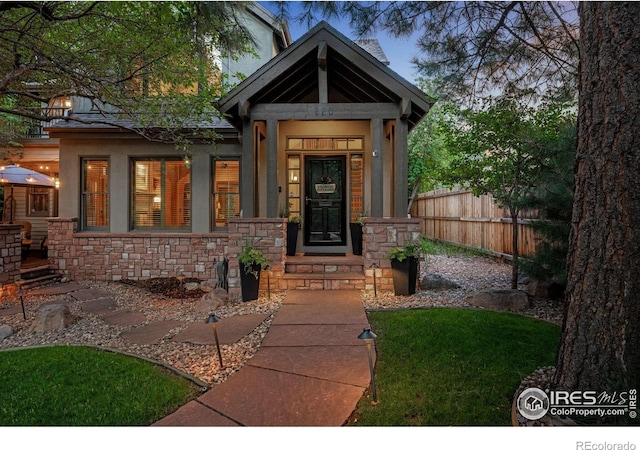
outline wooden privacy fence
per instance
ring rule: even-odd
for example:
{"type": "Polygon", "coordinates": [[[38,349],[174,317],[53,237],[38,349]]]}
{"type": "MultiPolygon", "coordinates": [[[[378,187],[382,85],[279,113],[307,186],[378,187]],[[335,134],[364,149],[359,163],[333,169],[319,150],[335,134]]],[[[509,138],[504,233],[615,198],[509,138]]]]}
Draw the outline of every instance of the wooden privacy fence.
{"type": "MultiPolygon", "coordinates": [[[[421,219],[421,232],[429,238],[471,248],[482,249],[497,256],[510,259],[512,254],[512,222],[508,209],[499,208],[491,195],[476,196],[469,190],[438,189],[427,193],[419,194],[414,202],[411,211],[412,217],[421,219]]],[[[535,252],[536,241],[533,229],[528,225],[540,217],[536,210],[526,210],[521,212],[518,221],[518,230],[519,238],[518,249],[520,255],[531,255],[535,252]]]]}

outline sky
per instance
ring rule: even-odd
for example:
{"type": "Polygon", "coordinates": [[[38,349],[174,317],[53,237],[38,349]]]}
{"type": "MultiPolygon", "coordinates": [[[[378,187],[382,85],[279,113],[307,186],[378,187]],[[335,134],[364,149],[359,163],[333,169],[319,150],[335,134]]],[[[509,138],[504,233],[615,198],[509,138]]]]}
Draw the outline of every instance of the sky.
{"type": "MultiPolygon", "coordinates": [[[[408,81],[414,83],[417,77],[417,73],[415,67],[409,62],[417,52],[416,42],[417,36],[415,35],[410,38],[395,38],[383,32],[379,32],[365,38],[375,38],[379,40],[382,49],[390,62],[390,68],[408,81]]],[[[347,37],[353,40],[358,38],[352,31],[349,26],[348,21],[344,20],[329,19],[323,19],[347,37]]],[[[293,19],[288,22],[292,38],[295,42],[310,29],[304,24],[299,24],[293,19]]],[[[300,9],[301,2],[289,1],[290,15],[295,16],[300,9]]],[[[260,4],[275,14],[277,14],[277,10],[273,3],[268,1],[261,1],[260,4]]],[[[316,26],[315,22],[311,27],[316,26]]]]}

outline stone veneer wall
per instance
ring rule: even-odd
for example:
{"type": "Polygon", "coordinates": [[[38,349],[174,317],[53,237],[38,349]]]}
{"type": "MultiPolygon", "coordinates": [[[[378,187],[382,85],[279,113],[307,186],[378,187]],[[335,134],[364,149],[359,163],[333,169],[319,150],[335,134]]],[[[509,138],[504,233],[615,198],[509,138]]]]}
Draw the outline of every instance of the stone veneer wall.
{"type": "Polygon", "coordinates": [[[19,224],[0,224],[0,285],[9,284],[16,282],[20,279],[21,258],[21,236],[19,224]]]}
{"type": "Polygon", "coordinates": [[[420,230],[420,219],[384,218],[365,218],[363,226],[363,250],[365,277],[365,290],[374,290],[374,270],[376,270],[376,279],[377,289],[381,291],[390,291],[394,290],[390,259],[386,259],[386,255],[393,247],[402,246],[406,242],[419,240],[421,235],[420,230]]]}
{"type": "Polygon", "coordinates": [[[260,279],[260,291],[270,290],[275,292],[286,288],[282,279],[284,274],[284,264],[286,252],[286,227],[287,219],[279,218],[245,218],[241,219],[230,219],[229,224],[229,254],[235,257],[229,259],[229,272],[228,276],[229,290],[229,295],[241,295],[239,264],[237,256],[247,244],[262,251],[271,264],[268,274],[263,270],[260,279]]]}
{"type": "MultiPolygon", "coordinates": [[[[286,247],[286,218],[248,218],[230,220],[228,233],[195,234],[191,233],[159,233],[137,232],[125,233],[77,232],[77,218],[51,218],[49,222],[49,260],[51,268],[74,280],[116,281],[124,279],[177,276],[181,270],[184,276],[214,282],[217,278],[214,263],[225,256],[229,259],[228,286],[230,296],[241,295],[238,255],[246,244],[261,249],[271,264],[269,271],[261,274],[261,291],[277,292],[288,288],[284,279],[286,247]]],[[[366,290],[374,290],[374,270],[376,270],[376,284],[379,291],[392,291],[393,285],[390,262],[386,257],[387,252],[392,248],[420,238],[420,219],[367,218],[364,223],[363,236],[363,256],[366,290]]],[[[17,264],[16,274],[19,278],[20,250],[19,234],[14,233],[14,259],[17,264]]]]}
{"type": "Polygon", "coordinates": [[[72,280],[118,281],[124,279],[143,279],[153,277],[167,277],[179,275],[181,271],[185,276],[215,282],[217,278],[214,264],[228,253],[228,233],[195,234],[191,233],[171,233],[133,232],[129,233],[77,232],[78,219],[74,218],[51,218],[49,222],[49,230],[48,255],[51,268],[63,274],[72,280]]]}

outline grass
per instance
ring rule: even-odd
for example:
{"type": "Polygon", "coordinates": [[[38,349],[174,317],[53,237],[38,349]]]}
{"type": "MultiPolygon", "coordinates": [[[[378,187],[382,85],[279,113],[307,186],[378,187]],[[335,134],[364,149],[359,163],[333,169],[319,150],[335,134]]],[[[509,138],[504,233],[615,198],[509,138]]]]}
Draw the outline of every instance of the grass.
{"type": "Polygon", "coordinates": [[[149,425],[199,395],[198,386],[190,381],[156,365],[133,357],[86,347],[68,346],[57,346],[5,351],[0,352],[0,426],[66,426],[149,425]]]}
{"type": "Polygon", "coordinates": [[[424,310],[384,311],[370,313],[369,320],[378,337],[377,342],[376,382],[379,403],[372,406],[370,397],[365,396],[359,403],[353,417],[353,425],[381,426],[426,425],[509,425],[512,397],[521,380],[539,367],[553,365],[560,334],[559,326],[512,314],[478,310],[450,309],[428,309],[424,310]]]}

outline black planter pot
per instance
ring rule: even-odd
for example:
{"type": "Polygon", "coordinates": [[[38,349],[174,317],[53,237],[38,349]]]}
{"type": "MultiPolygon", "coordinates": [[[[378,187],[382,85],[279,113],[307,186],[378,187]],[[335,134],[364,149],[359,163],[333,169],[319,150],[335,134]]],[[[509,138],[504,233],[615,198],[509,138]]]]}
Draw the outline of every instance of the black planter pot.
{"type": "Polygon", "coordinates": [[[362,255],[363,226],[358,223],[350,223],[350,229],[352,245],[353,255],[362,255]]]}
{"type": "Polygon", "coordinates": [[[296,252],[297,241],[299,229],[299,223],[291,223],[287,222],[287,250],[286,252],[287,256],[295,256],[296,252]]]}
{"type": "Polygon", "coordinates": [[[418,259],[414,257],[410,257],[401,261],[394,259],[391,260],[392,273],[395,293],[397,295],[405,296],[414,294],[416,285],[418,266],[418,259]]]}
{"type": "Polygon", "coordinates": [[[241,289],[242,297],[243,301],[257,300],[259,294],[260,276],[261,265],[255,263],[252,267],[253,271],[257,271],[258,274],[257,278],[251,273],[245,273],[245,265],[240,261],[240,271],[241,289]]]}

